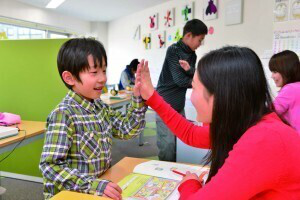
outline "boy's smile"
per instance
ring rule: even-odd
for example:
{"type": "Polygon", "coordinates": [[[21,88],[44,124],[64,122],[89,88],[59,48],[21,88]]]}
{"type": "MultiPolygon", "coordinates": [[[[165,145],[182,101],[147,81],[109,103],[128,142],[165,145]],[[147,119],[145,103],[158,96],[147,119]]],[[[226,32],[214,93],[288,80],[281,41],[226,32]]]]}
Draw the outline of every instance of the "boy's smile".
{"type": "Polygon", "coordinates": [[[104,66],[99,66],[99,65],[98,61],[96,65],[95,65],[93,57],[90,55],[88,57],[89,69],[81,72],[80,71],[79,76],[81,81],[75,79],[74,84],[72,88],[76,93],[80,95],[86,99],[90,101],[94,99],[100,98],[100,96],[102,92],[103,87],[104,87],[107,80],[106,73],[106,65],[104,60],[103,59],[104,66]]]}

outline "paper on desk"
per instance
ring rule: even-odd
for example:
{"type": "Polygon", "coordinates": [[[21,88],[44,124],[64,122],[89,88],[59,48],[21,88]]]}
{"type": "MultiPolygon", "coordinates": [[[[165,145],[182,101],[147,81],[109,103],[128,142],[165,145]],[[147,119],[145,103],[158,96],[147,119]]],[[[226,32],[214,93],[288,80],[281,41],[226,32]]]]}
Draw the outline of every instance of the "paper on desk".
{"type": "MultiPolygon", "coordinates": [[[[174,173],[172,170],[175,170],[185,174],[188,170],[192,173],[196,173],[199,177],[202,172],[206,171],[207,173],[209,170],[207,167],[193,166],[188,165],[184,164],[175,163],[160,161],[152,160],[140,164],[135,167],[133,171],[133,173],[137,173],[147,175],[154,176],[162,178],[170,179],[179,181],[182,180],[182,176],[174,173]]],[[[206,180],[208,175],[208,172],[203,179],[206,180]]]]}

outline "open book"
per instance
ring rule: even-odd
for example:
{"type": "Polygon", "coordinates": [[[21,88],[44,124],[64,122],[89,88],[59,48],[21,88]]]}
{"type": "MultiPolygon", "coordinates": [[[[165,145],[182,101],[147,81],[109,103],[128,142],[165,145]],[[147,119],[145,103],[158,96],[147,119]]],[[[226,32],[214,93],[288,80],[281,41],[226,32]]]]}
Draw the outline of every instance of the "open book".
{"type": "Polygon", "coordinates": [[[119,182],[119,184],[123,191],[122,194],[123,199],[132,200],[174,200],[179,199],[179,194],[177,189],[179,183],[183,177],[180,173],[185,174],[188,171],[195,173],[199,176],[205,174],[203,178],[205,180],[207,179],[209,168],[205,167],[196,166],[192,166],[184,164],[175,163],[160,161],[152,160],[147,162],[142,163],[136,166],[131,174],[127,176],[119,182]],[[173,171],[180,172],[176,173],[173,171]]]}

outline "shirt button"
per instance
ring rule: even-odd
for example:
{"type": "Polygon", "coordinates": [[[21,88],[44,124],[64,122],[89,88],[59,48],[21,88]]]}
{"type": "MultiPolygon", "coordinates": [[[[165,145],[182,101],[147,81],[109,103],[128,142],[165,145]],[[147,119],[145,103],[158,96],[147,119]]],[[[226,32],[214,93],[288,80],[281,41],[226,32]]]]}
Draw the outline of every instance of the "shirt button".
{"type": "Polygon", "coordinates": [[[94,135],[94,133],[90,133],[90,134],[91,139],[94,135]]]}

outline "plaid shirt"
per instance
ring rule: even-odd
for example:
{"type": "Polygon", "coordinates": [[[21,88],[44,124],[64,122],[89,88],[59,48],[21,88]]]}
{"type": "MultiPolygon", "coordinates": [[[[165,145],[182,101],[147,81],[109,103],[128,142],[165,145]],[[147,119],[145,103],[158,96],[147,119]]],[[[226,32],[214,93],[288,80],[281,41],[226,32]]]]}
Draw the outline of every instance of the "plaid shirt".
{"type": "Polygon", "coordinates": [[[125,140],[139,135],[145,126],[145,113],[147,109],[140,97],[134,97],[125,117],[121,112],[112,109],[103,103],[100,99],[94,100],[94,103],[89,102],[71,90],[70,90],[61,103],[52,112],[48,117],[46,135],[39,167],[44,177],[44,193],[45,199],[49,199],[55,194],[62,190],[69,190],[98,195],[102,195],[106,186],[110,182],[107,180],[102,180],[98,178],[101,175],[111,166],[111,159],[112,137],[114,137],[125,140]]]}

